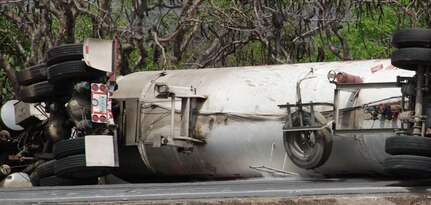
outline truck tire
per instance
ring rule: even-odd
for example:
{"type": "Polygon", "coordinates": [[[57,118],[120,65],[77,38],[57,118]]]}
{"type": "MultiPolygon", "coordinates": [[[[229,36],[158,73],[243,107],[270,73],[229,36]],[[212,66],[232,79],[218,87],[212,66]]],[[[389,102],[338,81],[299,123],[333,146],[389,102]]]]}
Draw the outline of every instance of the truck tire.
{"type": "Polygon", "coordinates": [[[429,29],[408,29],[404,30],[399,30],[394,33],[392,39],[392,43],[395,48],[417,47],[424,47],[428,48],[431,47],[431,30],[429,29]]]}
{"type": "Polygon", "coordinates": [[[42,102],[50,98],[54,93],[54,86],[47,81],[43,81],[38,83],[27,86],[25,86],[21,87],[20,95],[23,102],[30,103],[35,103],[42,102]]]}
{"type": "Polygon", "coordinates": [[[393,155],[413,155],[431,157],[431,138],[415,136],[393,136],[395,137],[390,137],[386,139],[385,148],[386,153],[393,155]]]}
{"type": "Polygon", "coordinates": [[[93,185],[98,183],[98,179],[97,178],[81,179],[80,180],[74,179],[65,179],[54,176],[50,176],[48,177],[47,177],[40,179],[40,186],[61,186],[80,185],[93,185]]]}
{"type": "Polygon", "coordinates": [[[22,86],[26,86],[43,81],[46,81],[47,77],[47,68],[46,64],[39,64],[41,65],[37,65],[26,68],[19,72],[18,71],[17,78],[18,84],[22,86]]]}
{"type": "Polygon", "coordinates": [[[36,168],[32,173],[30,176],[30,179],[32,183],[34,186],[38,186],[40,183],[40,179],[45,177],[52,176],[55,174],[54,169],[54,160],[52,160],[43,163],[36,168]]]}
{"type": "Polygon", "coordinates": [[[93,80],[102,76],[105,75],[105,72],[88,67],[83,61],[69,61],[65,62],[48,67],[47,77],[48,81],[53,84],[58,83],[62,83],[65,81],[72,81],[93,80]]]}
{"type": "Polygon", "coordinates": [[[419,65],[431,65],[431,49],[429,48],[418,48],[415,47],[411,48],[404,48],[397,50],[392,53],[391,60],[392,65],[402,69],[411,70],[415,71],[419,65]]]}
{"type": "Polygon", "coordinates": [[[104,176],[109,173],[109,167],[86,167],[86,161],[85,154],[79,154],[56,160],[54,165],[55,175],[62,178],[77,179],[94,178],[104,176]]]}
{"type": "Polygon", "coordinates": [[[55,160],[50,160],[38,166],[36,170],[38,176],[41,178],[48,176],[50,176],[54,175],[54,164],[55,160]]]}
{"type": "Polygon", "coordinates": [[[69,45],[64,45],[52,48],[53,49],[48,50],[47,55],[47,65],[48,67],[53,65],[56,64],[68,61],[77,60],[82,60],[83,58],[83,45],[79,44],[67,44],[69,45]]]}
{"type": "MultiPolygon", "coordinates": [[[[332,136],[331,131],[327,128],[323,129],[318,131],[311,131],[307,133],[314,138],[314,142],[311,142],[311,139],[304,143],[302,135],[305,133],[303,132],[284,132],[283,140],[285,149],[289,157],[294,164],[299,167],[305,169],[313,169],[318,167],[324,164],[328,159],[330,155],[332,148],[332,136]]],[[[327,123],[325,117],[319,113],[315,112],[316,123],[323,125],[327,123]]],[[[299,123],[299,113],[296,112],[292,114],[291,120],[293,120],[293,125],[298,127],[299,123]]],[[[304,113],[305,118],[304,120],[306,124],[310,125],[311,121],[310,120],[311,116],[309,112],[304,113]]]]}
{"type": "Polygon", "coordinates": [[[409,155],[397,155],[388,157],[384,161],[384,171],[392,175],[400,177],[413,178],[431,178],[431,158],[429,157],[409,155]]]}
{"type": "Polygon", "coordinates": [[[67,157],[73,155],[81,154],[85,154],[85,138],[83,137],[78,137],[80,138],[69,139],[63,140],[55,144],[54,145],[53,149],[54,157],[55,159],[59,159],[67,157]]]}

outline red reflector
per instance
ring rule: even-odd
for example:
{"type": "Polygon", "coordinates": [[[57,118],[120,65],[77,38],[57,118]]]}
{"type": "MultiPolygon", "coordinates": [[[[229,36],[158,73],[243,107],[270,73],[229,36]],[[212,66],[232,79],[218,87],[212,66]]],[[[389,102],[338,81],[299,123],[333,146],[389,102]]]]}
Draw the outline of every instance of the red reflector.
{"type": "Polygon", "coordinates": [[[99,117],[97,115],[93,115],[92,120],[93,121],[95,122],[99,121],[99,117]]]}
{"type": "Polygon", "coordinates": [[[105,116],[101,116],[100,119],[100,120],[102,123],[106,122],[106,117],[105,116]]]}
{"type": "Polygon", "coordinates": [[[101,85],[100,88],[101,91],[105,91],[107,87],[105,85],[101,85]]]}
{"type": "Polygon", "coordinates": [[[93,84],[92,86],[92,90],[95,91],[97,91],[99,88],[97,84],[93,84]]]}

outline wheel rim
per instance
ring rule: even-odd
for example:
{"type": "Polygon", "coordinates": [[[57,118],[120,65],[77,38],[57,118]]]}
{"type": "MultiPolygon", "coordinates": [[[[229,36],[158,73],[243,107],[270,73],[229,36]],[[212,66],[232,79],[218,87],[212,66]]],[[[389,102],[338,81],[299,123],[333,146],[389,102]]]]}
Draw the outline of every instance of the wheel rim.
{"type": "Polygon", "coordinates": [[[316,141],[314,134],[315,133],[309,132],[299,132],[294,135],[296,136],[292,136],[293,140],[293,142],[287,144],[287,146],[290,146],[290,150],[291,148],[293,154],[297,156],[302,158],[306,158],[310,156],[312,153],[314,149],[316,141]]]}
{"type": "MultiPolygon", "coordinates": [[[[318,167],[324,164],[328,160],[330,153],[332,149],[332,134],[328,128],[323,128],[322,130],[314,131],[306,131],[288,132],[284,132],[283,143],[288,156],[293,163],[299,167],[305,169],[313,169],[318,167]]],[[[315,117],[317,121],[317,123],[322,125],[325,124],[326,119],[319,113],[315,113],[315,117]]],[[[299,117],[298,113],[294,113],[291,118],[293,126],[299,126],[299,117]]],[[[310,113],[305,112],[304,115],[304,119],[303,126],[311,125],[310,118],[310,113]]]]}

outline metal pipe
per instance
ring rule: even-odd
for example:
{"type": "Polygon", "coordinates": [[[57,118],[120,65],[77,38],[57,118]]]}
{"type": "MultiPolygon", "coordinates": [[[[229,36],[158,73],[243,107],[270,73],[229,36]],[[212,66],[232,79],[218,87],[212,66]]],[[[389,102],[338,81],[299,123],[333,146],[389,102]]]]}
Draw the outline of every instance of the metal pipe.
{"type": "MultiPolygon", "coordinates": [[[[401,98],[401,110],[400,114],[404,112],[405,108],[404,109],[405,103],[405,97],[404,94],[401,98]]],[[[405,128],[405,123],[403,122],[401,122],[401,130],[404,130],[405,128]]]]}
{"type": "MultiPolygon", "coordinates": [[[[296,92],[297,102],[296,100],[297,105],[302,103],[301,92],[300,83],[301,85],[301,83],[309,73],[301,79],[297,81],[296,88],[296,92]]],[[[298,106],[297,108],[299,112],[299,126],[302,127],[303,127],[303,118],[304,118],[302,110],[302,106],[298,106]]]]}
{"type": "MultiPolygon", "coordinates": [[[[287,107],[287,112],[288,120],[287,118],[288,122],[289,128],[292,128],[293,127],[292,116],[291,107],[287,107]]],[[[286,104],[289,105],[289,103],[286,104]]]]}
{"type": "Polygon", "coordinates": [[[286,152],[284,156],[283,165],[282,166],[282,170],[285,171],[285,169],[287,158],[288,157],[287,152],[286,152]]]}
{"type": "Polygon", "coordinates": [[[416,96],[415,103],[415,124],[413,128],[413,135],[423,135],[422,130],[422,124],[423,104],[422,106],[423,100],[423,91],[422,89],[424,81],[425,67],[424,65],[419,65],[416,72],[417,80],[416,96]]]}
{"type": "Polygon", "coordinates": [[[175,115],[175,95],[172,94],[171,99],[171,136],[172,138],[176,136],[174,136],[174,131],[175,115]]]}
{"type": "MultiPolygon", "coordinates": [[[[314,111],[314,107],[312,104],[310,107],[311,120],[310,118],[311,124],[311,126],[315,126],[315,120],[314,111]]],[[[310,101],[310,105],[311,104],[314,102],[310,101]]]]}
{"type": "Polygon", "coordinates": [[[182,102],[181,119],[181,129],[180,133],[182,137],[183,136],[189,137],[190,121],[190,107],[191,101],[190,97],[186,98],[182,98],[182,102]]]}
{"type": "MultiPolygon", "coordinates": [[[[297,81],[296,86],[296,92],[297,104],[302,104],[302,100],[301,91],[300,84],[301,86],[302,81],[313,78],[317,77],[315,76],[308,76],[314,74],[314,70],[312,67],[309,72],[302,78],[297,81]]],[[[302,105],[300,106],[298,106],[299,116],[300,127],[304,127],[303,122],[304,117],[303,112],[302,105]]]]}
{"type": "Polygon", "coordinates": [[[337,128],[339,116],[339,102],[340,96],[339,98],[340,91],[337,87],[335,90],[334,88],[334,123],[335,121],[334,126],[334,132],[337,128]]]}
{"type": "Polygon", "coordinates": [[[272,143],[271,148],[271,150],[269,162],[268,166],[270,166],[271,168],[272,161],[274,150],[276,144],[274,143],[272,143]]]}

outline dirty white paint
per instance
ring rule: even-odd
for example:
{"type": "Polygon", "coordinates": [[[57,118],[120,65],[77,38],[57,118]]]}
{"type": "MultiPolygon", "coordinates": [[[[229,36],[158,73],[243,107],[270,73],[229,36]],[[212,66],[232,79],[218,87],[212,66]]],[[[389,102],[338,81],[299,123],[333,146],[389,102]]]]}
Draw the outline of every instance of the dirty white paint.
{"type": "MultiPolygon", "coordinates": [[[[329,71],[344,72],[362,77],[363,82],[396,82],[396,76],[413,76],[413,72],[401,70],[392,66],[389,60],[370,60],[361,61],[299,64],[230,68],[166,71],[165,75],[160,76],[161,71],[141,72],[124,76],[118,80],[119,88],[114,94],[114,98],[120,100],[139,99],[142,107],[138,110],[129,110],[125,112],[140,112],[138,135],[134,134],[127,135],[128,141],[137,139],[142,157],[149,169],[163,175],[195,175],[213,177],[242,177],[263,176],[260,172],[249,168],[249,166],[269,166],[282,170],[285,157],[282,136],[282,117],[286,115],[286,110],[279,109],[277,105],[296,102],[296,83],[312,70],[311,77],[301,83],[302,102],[333,102],[335,85],[328,82],[327,75],[329,71]],[[208,141],[206,145],[195,145],[193,153],[188,154],[180,153],[172,147],[153,148],[153,140],[155,136],[170,136],[170,117],[171,103],[169,99],[159,99],[154,96],[154,86],[156,82],[173,86],[194,87],[197,95],[207,96],[206,101],[199,105],[196,127],[200,135],[208,141]]],[[[301,170],[288,161],[284,170],[299,173],[303,175],[365,173],[370,174],[382,172],[382,162],[384,158],[384,139],[392,134],[382,135],[358,135],[346,137],[335,136],[331,156],[325,165],[315,170],[301,170]]],[[[358,96],[346,91],[341,93],[341,108],[355,106],[379,100],[384,104],[395,99],[383,100],[401,95],[399,87],[386,89],[371,89],[360,91],[358,96]]],[[[353,123],[352,116],[348,116],[346,121],[341,124],[343,128],[369,128],[378,122],[367,121],[353,123]]],[[[181,102],[178,98],[175,108],[177,112],[175,133],[179,134],[181,102]]],[[[331,110],[332,108],[319,107],[319,111],[331,110]]],[[[392,125],[382,124],[386,127],[392,125]]]]}

